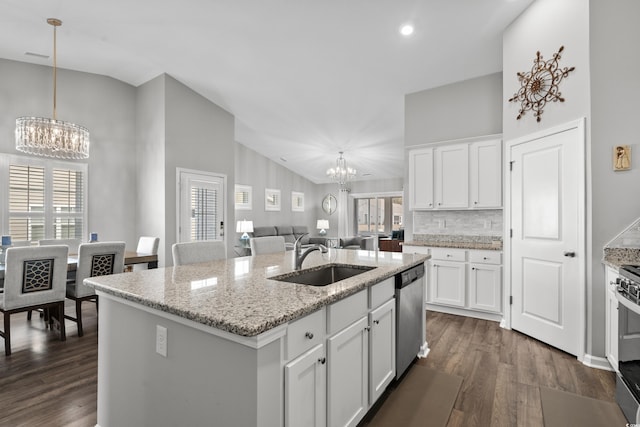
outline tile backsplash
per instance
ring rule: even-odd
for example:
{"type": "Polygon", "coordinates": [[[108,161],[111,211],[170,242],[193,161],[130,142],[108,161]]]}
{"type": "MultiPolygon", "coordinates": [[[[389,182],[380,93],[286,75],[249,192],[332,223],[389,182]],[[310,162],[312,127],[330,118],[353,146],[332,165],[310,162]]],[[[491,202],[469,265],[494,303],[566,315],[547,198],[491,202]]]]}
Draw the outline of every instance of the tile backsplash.
{"type": "Polygon", "coordinates": [[[502,236],[503,232],[503,212],[500,208],[499,210],[475,210],[453,211],[413,211],[413,234],[450,235],[489,236],[502,236]]]}

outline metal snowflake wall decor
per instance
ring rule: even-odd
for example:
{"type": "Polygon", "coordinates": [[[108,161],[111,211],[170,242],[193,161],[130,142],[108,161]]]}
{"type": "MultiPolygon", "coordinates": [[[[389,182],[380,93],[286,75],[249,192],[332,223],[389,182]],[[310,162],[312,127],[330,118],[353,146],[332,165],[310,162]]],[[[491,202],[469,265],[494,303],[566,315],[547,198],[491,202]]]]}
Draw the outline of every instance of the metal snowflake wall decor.
{"type": "Polygon", "coordinates": [[[562,45],[556,54],[555,52],[551,60],[545,61],[539,51],[536,53],[536,57],[531,71],[526,73],[518,72],[517,75],[521,85],[520,89],[509,100],[509,102],[520,102],[521,105],[517,119],[520,119],[528,110],[532,110],[538,122],[540,122],[543,109],[547,102],[564,102],[565,99],[561,96],[559,89],[559,83],[576,67],[570,67],[560,68],[558,64],[564,47],[562,45]]]}

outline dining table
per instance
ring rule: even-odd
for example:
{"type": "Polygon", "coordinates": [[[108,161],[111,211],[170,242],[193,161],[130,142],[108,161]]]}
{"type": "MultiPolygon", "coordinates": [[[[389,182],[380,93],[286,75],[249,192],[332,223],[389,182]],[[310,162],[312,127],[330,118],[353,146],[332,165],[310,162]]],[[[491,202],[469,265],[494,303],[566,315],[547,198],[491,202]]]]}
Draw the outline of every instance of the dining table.
{"type": "MultiPolygon", "coordinates": [[[[146,264],[150,270],[158,267],[158,258],[157,254],[137,253],[139,252],[126,250],[125,249],[124,260],[125,269],[128,266],[132,266],[136,264],[146,264]]],[[[78,259],[77,254],[70,254],[68,257],[68,279],[75,278],[75,274],[77,267],[78,259]]],[[[0,289],[2,289],[4,284],[4,277],[5,265],[3,262],[0,266],[0,289]]]]}

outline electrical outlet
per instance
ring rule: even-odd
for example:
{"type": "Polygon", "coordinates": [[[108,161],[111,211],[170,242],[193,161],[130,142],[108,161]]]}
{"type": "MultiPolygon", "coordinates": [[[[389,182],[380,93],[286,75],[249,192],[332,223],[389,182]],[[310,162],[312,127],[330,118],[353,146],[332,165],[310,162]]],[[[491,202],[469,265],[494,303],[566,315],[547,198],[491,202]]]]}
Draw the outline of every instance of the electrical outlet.
{"type": "Polygon", "coordinates": [[[157,353],[164,357],[167,357],[167,328],[156,324],[156,353],[157,353]]]}
{"type": "Polygon", "coordinates": [[[484,224],[484,228],[487,229],[491,229],[492,227],[492,221],[490,220],[485,220],[484,224]]]}
{"type": "Polygon", "coordinates": [[[439,220],[438,221],[438,225],[440,229],[444,229],[446,226],[446,221],[443,219],[439,220]]]}

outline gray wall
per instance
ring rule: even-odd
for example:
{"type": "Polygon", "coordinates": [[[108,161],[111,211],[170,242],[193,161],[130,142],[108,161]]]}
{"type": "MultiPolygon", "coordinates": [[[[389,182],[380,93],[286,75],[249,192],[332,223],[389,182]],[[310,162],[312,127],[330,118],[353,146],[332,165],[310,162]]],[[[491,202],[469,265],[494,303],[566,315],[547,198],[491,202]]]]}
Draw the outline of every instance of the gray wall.
{"type": "Polygon", "coordinates": [[[640,200],[637,196],[640,189],[640,172],[632,164],[632,171],[612,172],[612,152],[615,145],[623,144],[632,146],[632,153],[638,149],[637,131],[634,125],[640,112],[637,102],[640,92],[640,80],[637,75],[640,59],[636,53],[640,32],[636,22],[640,12],[640,3],[632,0],[598,1],[566,0],[559,2],[552,0],[537,0],[505,31],[503,48],[505,81],[504,85],[505,99],[511,96],[519,86],[515,73],[530,63],[537,50],[547,59],[564,44],[561,66],[576,66],[575,70],[562,82],[561,91],[566,100],[563,104],[548,105],[539,124],[527,113],[526,120],[516,121],[517,104],[504,103],[504,136],[507,140],[583,117],[587,118],[587,231],[587,310],[586,353],[595,356],[604,356],[605,300],[605,285],[604,268],[601,262],[603,246],[640,216],[640,200]],[[544,31],[540,30],[540,22],[545,22],[544,31]]]}
{"type": "MultiPolygon", "coordinates": [[[[307,225],[310,235],[317,235],[316,220],[324,217],[321,208],[321,202],[324,195],[317,185],[241,144],[237,143],[235,147],[235,161],[236,183],[240,185],[248,185],[252,187],[252,210],[235,210],[236,220],[253,220],[254,226],[279,225],[307,225]],[[282,199],[281,204],[281,211],[265,211],[265,188],[280,190],[282,199]],[[291,207],[291,191],[304,193],[305,203],[305,212],[292,212],[291,207]]],[[[242,233],[235,233],[235,221],[230,232],[236,242],[242,233]]]]}
{"type": "MultiPolygon", "coordinates": [[[[89,172],[88,201],[88,232],[98,232],[100,240],[124,240],[129,248],[137,244],[136,223],[136,164],[135,131],[136,116],[135,105],[135,88],[112,78],[93,74],[57,69],[57,111],[58,119],[76,123],[89,128],[91,141],[89,159],[75,162],[87,162],[89,172]]],[[[52,117],[52,67],[0,59],[0,148],[0,152],[12,154],[22,154],[15,150],[15,118],[22,116],[52,117]]]]}
{"type": "Polygon", "coordinates": [[[235,162],[234,119],[233,115],[203,97],[170,76],[165,75],[165,94],[166,98],[165,121],[165,145],[164,194],[166,223],[165,234],[166,264],[171,265],[170,246],[177,241],[176,230],[176,167],[191,169],[226,175],[227,181],[225,215],[225,237],[229,257],[233,252],[234,240],[229,238],[235,231],[235,221],[233,201],[235,175],[234,166],[235,162]]]}
{"type": "Polygon", "coordinates": [[[158,249],[159,265],[163,265],[167,254],[166,247],[167,238],[166,233],[166,217],[164,213],[165,199],[164,186],[158,184],[164,182],[165,144],[165,76],[162,75],[138,87],[136,93],[136,143],[137,171],[136,175],[138,192],[138,196],[136,200],[136,214],[139,234],[142,235],[159,237],[161,244],[158,249]]]}
{"type": "MultiPolygon", "coordinates": [[[[405,100],[405,147],[438,142],[502,133],[502,72],[484,76],[406,95],[405,100]]],[[[413,213],[407,209],[409,204],[405,204],[405,240],[411,240],[413,235],[413,213]]],[[[408,182],[408,155],[405,151],[405,181],[408,182]]],[[[456,229],[449,229],[448,234],[456,234],[456,229]]],[[[405,188],[405,200],[408,200],[408,189],[405,188]]]]}
{"type": "Polygon", "coordinates": [[[605,283],[604,270],[600,262],[604,245],[640,216],[640,148],[637,124],[640,113],[640,78],[638,74],[640,63],[637,44],[640,39],[640,27],[637,22],[640,12],[640,2],[633,0],[614,0],[610,1],[591,1],[589,15],[590,34],[591,100],[591,197],[592,268],[593,352],[598,355],[604,354],[604,331],[605,283]],[[616,172],[612,171],[612,152],[614,145],[632,145],[632,167],[630,171],[616,172]]]}

